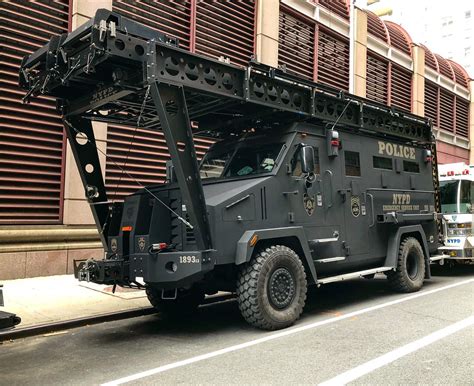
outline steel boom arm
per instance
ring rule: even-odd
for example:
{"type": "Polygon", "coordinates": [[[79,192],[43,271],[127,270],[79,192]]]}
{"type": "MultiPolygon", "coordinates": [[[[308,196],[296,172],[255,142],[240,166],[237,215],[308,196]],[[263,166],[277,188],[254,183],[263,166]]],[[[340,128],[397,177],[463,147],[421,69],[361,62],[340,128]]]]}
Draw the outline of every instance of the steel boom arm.
{"type": "Polygon", "coordinates": [[[63,120],[69,142],[85,191],[85,195],[90,205],[94,220],[98,229],[100,238],[105,250],[108,250],[107,237],[109,222],[110,212],[98,153],[93,129],[91,121],[84,119],[79,116],[72,116],[63,120]]]}

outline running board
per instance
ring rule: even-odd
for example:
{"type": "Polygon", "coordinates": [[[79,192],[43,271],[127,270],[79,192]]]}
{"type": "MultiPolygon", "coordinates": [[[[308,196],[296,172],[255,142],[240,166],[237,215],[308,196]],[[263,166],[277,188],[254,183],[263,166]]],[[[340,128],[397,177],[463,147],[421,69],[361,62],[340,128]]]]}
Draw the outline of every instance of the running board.
{"type": "Polygon", "coordinates": [[[325,278],[318,280],[317,283],[318,285],[323,284],[334,282],[347,280],[356,278],[360,278],[364,276],[388,271],[393,270],[393,267],[380,267],[378,268],[370,269],[361,271],[344,274],[325,278]]]}
{"type": "Polygon", "coordinates": [[[338,256],[340,257],[335,257],[323,259],[314,260],[315,263],[327,263],[341,261],[345,260],[347,258],[344,256],[338,256]]]}

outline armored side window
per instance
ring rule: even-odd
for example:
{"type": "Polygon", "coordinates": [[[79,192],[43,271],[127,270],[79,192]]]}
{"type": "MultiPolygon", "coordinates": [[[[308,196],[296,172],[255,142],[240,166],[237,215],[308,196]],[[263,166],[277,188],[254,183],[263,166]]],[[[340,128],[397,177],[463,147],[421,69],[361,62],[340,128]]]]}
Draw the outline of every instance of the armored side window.
{"type": "Polygon", "coordinates": [[[346,151],[344,152],[345,160],[345,172],[346,176],[361,176],[360,160],[359,153],[350,151],[346,151]]]}
{"type": "Polygon", "coordinates": [[[389,170],[393,170],[393,162],[391,158],[375,156],[373,156],[373,167],[375,168],[389,170]]]}
{"type": "Polygon", "coordinates": [[[415,162],[409,161],[403,161],[403,168],[405,172],[418,173],[419,173],[420,169],[419,168],[419,164],[415,162]]]}
{"type": "MultiPolygon", "coordinates": [[[[291,165],[292,163],[292,175],[297,177],[301,176],[302,172],[300,154],[299,148],[295,153],[292,160],[291,165]]],[[[320,174],[320,166],[319,155],[319,151],[317,147],[313,147],[314,151],[314,173],[316,174],[320,174]]]]}

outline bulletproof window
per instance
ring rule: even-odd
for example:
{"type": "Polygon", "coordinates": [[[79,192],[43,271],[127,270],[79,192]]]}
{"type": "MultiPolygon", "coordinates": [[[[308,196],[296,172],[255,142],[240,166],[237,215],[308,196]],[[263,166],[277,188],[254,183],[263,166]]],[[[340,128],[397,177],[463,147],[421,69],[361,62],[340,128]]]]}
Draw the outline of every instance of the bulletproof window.
{"type": "Polygon", "coordinates": [[[473,209],[474,195],[474,181],[462,180],[460,182],[459,204],[460,206],[460,213],[474,213],[473,209]]]}
{"type": "Polygon", "coordinates": [[[420,169],[419,168],[419,164],[415,162],[409,161],[403,161],[403,169],[405,172],[418,173],[419,173],[420,169]]]}
{"type": "Polygon", "coordinates": [[[373,159],[373,167],[376,168],[380,169],[393,170],[393,162],[391,158],[374,156],[373,159]]]}
{"type": "MultiPolygon", "coordinates": [[[[299,148],[295,153],[295,154],[292,160],[292,171],[293,169],[292,175],[298,177],[302,175],[300,153],[299,148]]],[[[320,166],[319,155],[319,151],[317,147],[313,147],[314,151],[314,170],[313,170],[315,174],[320,174],[320,166]]]]}
{"type": "Polygon", "coordinates": [[[360,160],[359,153],[350,151],[346,151],[344,152],[345,158],[345,172],[346,176],[361,176],[360,160]]]}

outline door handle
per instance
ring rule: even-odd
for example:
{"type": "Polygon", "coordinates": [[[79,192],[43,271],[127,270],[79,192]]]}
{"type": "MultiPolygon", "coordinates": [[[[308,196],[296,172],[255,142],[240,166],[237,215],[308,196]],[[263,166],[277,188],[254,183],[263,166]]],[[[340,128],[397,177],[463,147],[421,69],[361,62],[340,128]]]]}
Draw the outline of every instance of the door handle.
{"type": "Polygon", "coordinates": [[[333,206],[333,185],[332,180],[333,174],[330,170],[326,170],[324,173],[325,175],[328,174],[329,178],[329,184],[330,186],[329,193],[328,197],[330,197],[330,202],[327,207],[330,208],[333,206]]]}
{"type": "Polygon", "coordinates": [[[369,196],[370,202],[370,208],[372,220],[371,224],[369,224],[369,228],[373,227],[375,225],[375,221],[374,204],[374,198],[372,194],[368,193],[367,194],[368,198],[369,196]]]}

